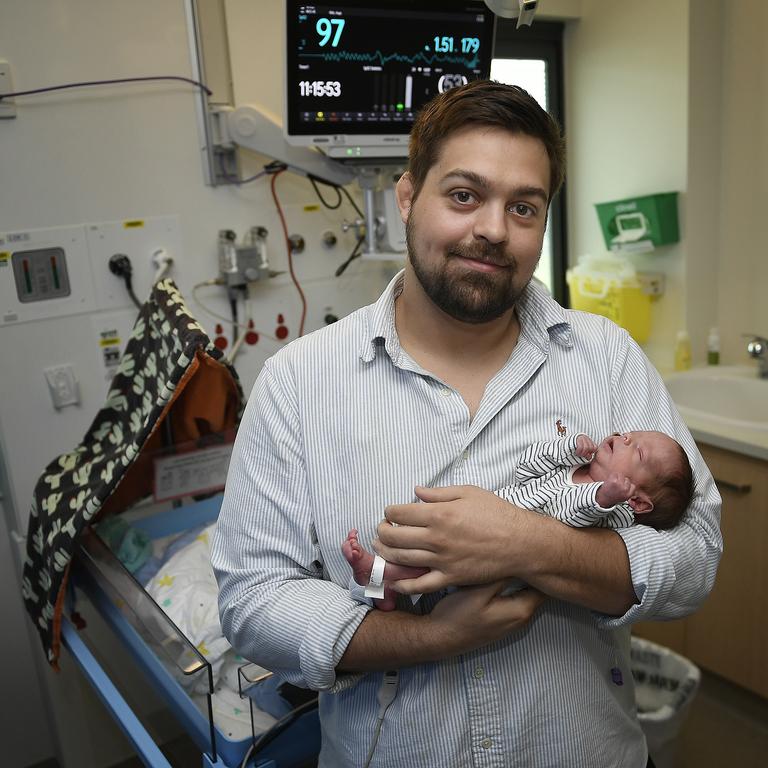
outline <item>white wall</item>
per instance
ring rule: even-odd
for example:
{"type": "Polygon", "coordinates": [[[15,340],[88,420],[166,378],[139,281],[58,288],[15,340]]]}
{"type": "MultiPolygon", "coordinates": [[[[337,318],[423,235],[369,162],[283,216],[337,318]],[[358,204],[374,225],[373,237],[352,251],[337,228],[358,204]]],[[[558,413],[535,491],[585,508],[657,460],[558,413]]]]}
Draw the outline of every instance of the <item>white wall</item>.
{"type": "MultiPolygon", "coordinates": [[[[688,0],[645,0],[641,2],[615,2],[611,0],[581,0],[581,19],[567,24],[565,38],[566,130],[569,156],[568,179],[569,252],[572,264],[580,254],[605,252],[594,203],[659,192],[681,191],[683,212],[686,187],[688,122],[687,98],[688,78],[688,0]]],[[[669,340],[685,323],[684,242],[658,249],[653,255],[632,257],[637,268],[664,272],[667,277],[666,294],[654,304],[652,333],[645,350],[659,367],[667,363],[669,340]]],[[[686,221],[681,221],[681,237],[686,237],[686,221]]]]}
{"type": "MultiPolygon", "coordinates": [[[[195,108],[196,89],[179,83],[112,86],[61,92],[17,99],[18,118],[0,122],[0,232],[162,216],[178,217],[182,246],[172,273],[194,312],[211,333],[215,324],[191,299],[192,285],[217,275],[217,233],[227,227],[242,235],[253,225],[267,226],[272,269],[287,272],[287,261],[279,222],[266,180],[241,188],[212,188],[204,186],[195,108]]],[[[88,80],[169,74],[191,76],[184,0],[101,1],[83,0],[2,0],[0,7],[0,57],[11,62],[16,90],[88,80]]],[[[105,386],[94,331],[95,316],[83,315],[0,327],[3,397],[0,401],[0,435],[12,493],[0,503],[9,528],[24,530],[34,482],[47,461],[78,443],[102,402],[105,386]],[[54,411],[41,373],[45,366],[72,362],[81,384],[82,404],[54,411]]],[[[322,210],[307,180],[283,173],[277,184],[290,232],[304,235],[308,250],[296,258],[296,270],[309,300],[308,329],[319,327],[327,308],[341,316],[376,297],[394,270],[390,263],[353,262],[341,280],[332,275],[354,246],[354,235],[341,233],[341,220],[355,217],[346,201],[338,212],[322,210]],[[320,246],[320,233],[333,228],[340,241],[332,252],[320,246]]],[[[45,723],[45,705],[37,690],[33,659],[40,660],[39,644],[25,615],[3,524],[0,558],[0,603],[5,623],[0,639],[0,656],[7,662],[5,703],[0,721],[3,765],[15,768],[46,758],[55,748],[45,723]]],[[[232,40],[235,93],[281,114],[282,0],[227,3],[232,40]]],[[[124,756],[125,744],[108,729],[97,739],[84,725],[94,713],[78,713],[77,728],[72,721],[74,676],[56,677],[45,673],[45,685],[52,688],[61,745],[66,765],[106,765],[124,756]]],[[[286,273],[258,289],[253,303],[256,328],[272,335],[278,313],[284,314],[293,339],[297,331],[300,303],[286,273]]],[[[279,347],[264,338],[236,361],[247,394],[265,357],[279,347]]],[[[208,288],[201,292],[219,313],[229,314],[222,291],[208,288]]],[[[253,155],[246,170],[258,169],[265,160],[253,155]]],[[[132,308],[117,312],[130,325],[132,308]]],[[[10,280],[8,268],[0,278],[10,280]]]]}
{"type": "Polygon", "coordinates": [[[654,305],[654,330],[645,351],[662,371],[671,367],[675,332],[685,327],[691,334],[694,365],[704,365],[709,327],[720,327],[722,364],[750,365],[742,333],[768,334],[768,310],[764,297],[768,265],[761,252],[768,233],[768,220],[764,213],[768,198],[768,49],[765,45],[768,7],[762,0],[646,0],[642,2],[580,1],[581,20],[568,23],[566,35],[566,108],[569,155],[569,257],[603,248],[593,203],[647,192],[680,190],[681,243],[635,260],[640,268],[659,269],[668,275],[667,295],[654,305]]]}
{"type": "Polygon", "coordinates": [[[768,284],[768,265],[765,254],[768,237],[768,106],[768,47],[765,42],[768,25],[768,7],[763,0],[724,1],[723,48],[722,134],[721,235],[719,244],[717,305],[725,362],[748,364],[742,333],[757,333],[768,337],[768,304],[765,299],[765,289],[768,284]]]}
{"type": "MultiPolygon", "coordinates": [[[[709,329],[718,325],[719,262],[721,251],[721,219],[723,204],[722,174],[724,154],[723,126],[727,116],[723,114],[724,9],[722,0],[696,0],[690,7],[689,85],[688,100],[688,181],[684,204],[686,227],[684,246],[685,254],[686,325],[690,332],[694,365],[704,365],[709,329]]],[[[729,358],[730,348],[727,331],[723,337],[723,363],[729,358]]]]}

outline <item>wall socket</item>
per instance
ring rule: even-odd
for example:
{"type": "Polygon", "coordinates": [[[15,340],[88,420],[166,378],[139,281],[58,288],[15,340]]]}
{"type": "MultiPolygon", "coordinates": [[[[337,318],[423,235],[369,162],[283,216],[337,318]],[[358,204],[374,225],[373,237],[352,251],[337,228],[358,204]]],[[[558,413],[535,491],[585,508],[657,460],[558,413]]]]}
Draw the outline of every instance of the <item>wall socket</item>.
{"type": "MultiPolygon", "coordinates": [[[[0,94],[9,93],[13,92],[13,87],[10,64],[5,60],[0,60],[0,94]]],[[[10,119],[17,117],[15,102],[13,98],[0,100],[0,119],[10,119]]]]}

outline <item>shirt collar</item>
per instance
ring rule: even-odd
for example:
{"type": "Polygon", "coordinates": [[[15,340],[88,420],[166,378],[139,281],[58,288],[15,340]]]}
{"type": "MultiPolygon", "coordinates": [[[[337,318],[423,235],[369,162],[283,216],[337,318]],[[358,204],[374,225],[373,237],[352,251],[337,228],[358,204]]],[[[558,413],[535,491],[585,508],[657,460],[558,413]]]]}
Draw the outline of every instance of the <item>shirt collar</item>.
{"type": "Polygon", "coordinates": [[[565,347],[573,346],[572,328],[566,310],[553,299],[545,285],[535,278],[530,281],[517,305],[517,310],[521,326],[521,334],[533,343],[538,345],[545,351],[551,341],[565,347]]]}
{"type": "Polygon", "coordinates": [[[378,347],[383,346],[393,362],[397,361],[401,350],[395,324],[395,301],[402,291],[404,270],[400,270],[390,282],[378,300],[368,308],[368,328],[360,350],[360,356],[363,362],[371,362],[374,358],[378,347]]]}
{"type": "MultiPolygon", "coordinates": [[[[521,333],[530,341],[546,351],[550,341],[569,347],[573,344],[571,326],[565,311],[550,295],[543,283],[535,279],[529,283],[517,305],[517,310],[521,325],[521,333]]],[[[368,327],[360,349],[360,357],[363,362],[369,362],[373,360],[379,347],[383,347],[392,360],[396,362],[400,357],[401,349],[395,325],[395,301],[402,291],[404,270],[401,270],[390,282],[378,300],[368,308],[368,327]]]]}

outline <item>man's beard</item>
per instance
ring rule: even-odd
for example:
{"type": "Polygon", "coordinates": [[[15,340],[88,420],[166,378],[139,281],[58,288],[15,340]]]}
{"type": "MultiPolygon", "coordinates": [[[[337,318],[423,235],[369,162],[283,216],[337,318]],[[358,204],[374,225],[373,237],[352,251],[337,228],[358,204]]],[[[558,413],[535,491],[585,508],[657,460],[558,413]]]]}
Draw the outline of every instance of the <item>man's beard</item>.
{"type": "Polygon", "coordinates": [[[481,241],[469,247],[456,242],[447,249],[445,262],[429,267],[422,262],[414,246],[414,229],[413,214],[411,210],[406,223],[406,241],[411,264],[414,272],[424,291],[437,307],[456,320],[467,323],[478,324],[489,322],[498,318],[514,307],[530,280],[519,286],[514,284],[519,269],[517,261],[503,246],[481,241]],[[505,266],[502,271],[486,272],[465,270],[459,275],[451,274],[450,263],[456,256],[505,266]]]}

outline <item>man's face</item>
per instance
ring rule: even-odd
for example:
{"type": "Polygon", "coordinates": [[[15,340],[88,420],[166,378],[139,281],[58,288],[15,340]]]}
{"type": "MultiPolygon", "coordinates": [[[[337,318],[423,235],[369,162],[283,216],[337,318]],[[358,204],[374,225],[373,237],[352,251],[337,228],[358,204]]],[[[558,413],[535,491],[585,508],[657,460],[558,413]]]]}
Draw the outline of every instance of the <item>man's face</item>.
{"type": "Polygon", "coordinates": [[[410,265],[423,290],[436,306],[456,320],[469,323],[483,323],[496,319],[513,307],[532,276],[540,256],[546,221],[550,172],[550,162],[543,144],[539,139],[493,127],[468,127],[453,134],[443,143],[437,162],[429,171],[419,194],[414,201],[412,185],[407,173],[398,184],[398,201],[405,221],[410,265]]]}

